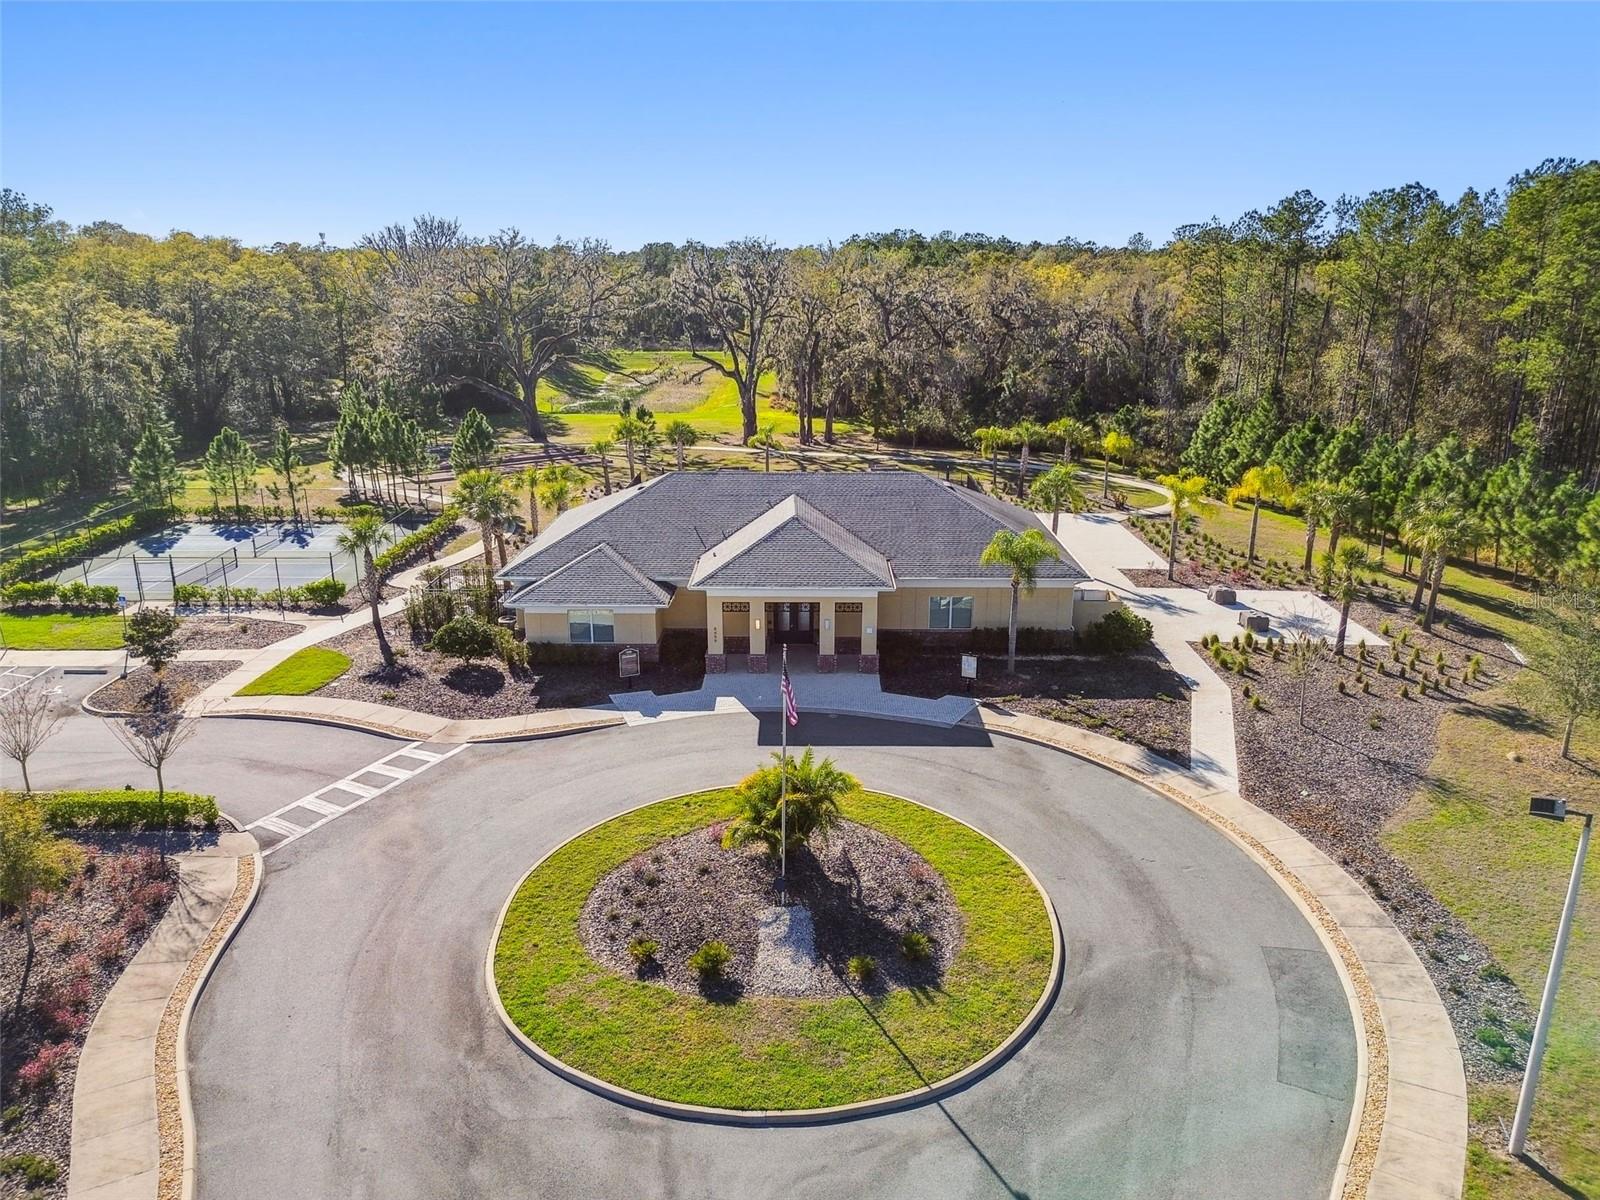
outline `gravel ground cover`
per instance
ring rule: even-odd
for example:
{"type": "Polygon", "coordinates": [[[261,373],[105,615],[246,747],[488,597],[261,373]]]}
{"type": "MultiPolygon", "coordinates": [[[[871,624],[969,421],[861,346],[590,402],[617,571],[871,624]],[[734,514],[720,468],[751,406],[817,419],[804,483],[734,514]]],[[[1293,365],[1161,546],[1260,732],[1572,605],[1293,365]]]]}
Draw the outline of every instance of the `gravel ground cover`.
{"type": "MultiPolygon", "coordinates": [[[[996,702],[1011,710],[1074,725],[1145,747],[1183,767],[1189,764],[1190,728],[1187,686],[1162,655],[1152,648],[1146,653],[1115,657],[1083,656],[1019,657],[1017,676],[1006,676],[1004,657],[980,656],[978,676],[970,692],[975,698],[996,702]]],[[[880,669],[885,691],[932,698],[965,693],[958,653],[884,656],[880,669]]]]}
{"type": "MultiPolygon", "coordinates": [[[[763,994],[753,985],[762,911],[780,901],[775,886],[776,868],[757,846],[725,850],[720,843],[725,826],[719,823],[662,842],[606,873],[589,895],[579,920],[579,936],[593,958],[629,978],[649,979],[686,994],[699,994],[701,985],[686,961],[705,941],[720,940],[734,953],[723,987],[736,994],[763,994]],[[628,948],[636,937],[656,941],[660,948],[647,964],[636,966],[628,948]]],[[[846,964],[853,955],[867,954],[877,962],[875,986],[885,988],[934,988],[961,943],[961,918],[947,885],[922,857],[900,842],[865,825],[846,820],[815,846],[798,849],[789,860],[792,901],[810,913],[820,970],[774,994],[822,997],[848,996],[846,964]],[[900,954],[900,936],[915,929],[933,939],[934,955],[917,964],[900,954]]]]}
{"type": "Polygon", "coordinates": [[[240,666],[243,660],[215,660],[169,663],[161,674],[161,688],[158,693],[156,675],[147,667],[139,667],[123,678],[114,679],[91,695],[85,703],[99,710],[120,715],[146,714],[167,711],[180,707],[209,686],[240,666]]]}
{"type": "MultiPolygon", "coordinates": [[[[632,882],[632,864],[672,875],[684,909],[696,910],[697,863],[717,861],[735,878],[749,865],[725,859],[705,831],[739,811],[738,797],[730,788],[666,800],[618,816],[559,847],[525,879],[511,899],[494,952],[495,986],[511,1020],[545,1051],[580,1069],[635,1091],[680,1102],[739,1109],[814,1108],[894,1094],[948,1077],[981,1057],[1017,1030],[1049,983],[1055,942],[1047,907],[1027,873],[1002,848],[963,824],[919,805],[872,793],[853,793],[842,800],[843,817],[910,849],[947,888],[961,921],[962,937],[934,986],[865,987],[834,997],[761,996],[730,987],[690,993],[636,974],[615,959],[608,936],[594,945],[612,960],[600,962],[580,934],[593,890],[604,881],[615,881],[620,924],[629,924],[621,883],[632,882]],[[667,843],[682,860],[667,863],[667,843]]],[[[751,935],[758,912],[771,906],[757,876],[740,891],[751,907],[751,935]]],[[[821,905],[813,912],[819,952],[835,910],[821,905]]],[[[817,887],[848,897],[851,890],[813,875],[817,887]]],[[[892,883],[871,890],[877,904],[893,902],[892,883]]],[[[607,923],[603,900],[588,915],[607,923]]]]}
{"type": "MultiPolygon", "coordinates": [[[[36,1155],[60,1167],[56,1182],[30,1191],[20,1176],[0,1176],[0,1197],[54,1200],[65,1196],[71,1132],[72,1091],[79,1054],[94,1016],[117,978],[168,907],[176,891],[176,868],[134,838],[103,835],[83,842],[84,865],[60,894],[47,900],[35,917],[36,958],[20,1014],[4,1023],[0,1085],[0,1156],[36,1155]]],[[[0,921],[0,1000],[9,1008],[17,993],[27,950],[19,917],[12,912],[0,921]]]]}
{"type": "Polygon", "coordinates": [[[305,626],[296,622],[239,615],[188,616],[181,620],[178,633],[179,646],[183,650],[225,648],[259,649],[305,631],[305,626]]]}
{"type": "Polygon", "coordinates": [[[1248,663],[1246,672],[1218,671],[1233,689],[1242,794],[1295,827],[1362,881],[1415,946],[1453,1020],[1470,1075],[1499,1080],[1519,1072],[1533,1018],[1529,1005],[1484,945],[1383,842],[1380,835],[1417,792],[1429,783],[1440,723],[1452,711],[1477,711],[1480,696],[1515,671],[1497,634],[1463,622],[1439,620],[1432,634],[1423,634],[1404,605],[1363,601],[1352,607],[1352,619],[1406,641],[1387,651],[1371,651],[1363,664],[1355,646],[1343,658],[1323,657],[1307,685],[1305,724],[1299,718],[1300,686],[1285,662],[1275,662],[1263,649],[1231,655],[1248,663]],[[1510,1049],[1492,1047],[1479,1038],[1487,1009],[1507,1031],[1510,1049]],[[1476,681],[1463,679],[1463,668],[1476,655],[1484,665],[1476,681]],[[1436,664],[1439,653],[1447,659],[1443,673],[1436,664]]]}
{"type": "MultiPolygon", "coordinates": [[[[322,645],[351,657],[352,666],[345,674],[317,692],[319,696],[387,704],[452,719],[505,717],[545,709],[606,704],[611,693],[622,688],[613,662],[548,664],[536,662],[527,670],[511,670],[495,659],[468,663],[429,650],[423,642],[413,640],[402,615],[387,617],[384,627],[395,649],[404,652],[394,671],[385,670],[369,621],[322,645]]],[[[703,661],[680,664],[662,663],[645,667],[635,686],[661,694],[697,689],[703,678],[703,661]]]]}

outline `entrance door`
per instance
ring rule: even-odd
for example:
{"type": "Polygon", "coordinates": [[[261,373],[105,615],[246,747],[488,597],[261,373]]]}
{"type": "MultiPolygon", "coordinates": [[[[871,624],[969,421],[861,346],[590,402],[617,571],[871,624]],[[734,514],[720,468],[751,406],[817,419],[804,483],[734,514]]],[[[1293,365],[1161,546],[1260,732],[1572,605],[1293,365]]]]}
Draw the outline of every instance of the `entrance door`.
{"type": "Polygon", "coordinates": [[[766,607],[771,640],[776,644],[815,644],[817,640],[818,612],[820,606],[814,603],[800,602],[769,603],[766,607]]]}

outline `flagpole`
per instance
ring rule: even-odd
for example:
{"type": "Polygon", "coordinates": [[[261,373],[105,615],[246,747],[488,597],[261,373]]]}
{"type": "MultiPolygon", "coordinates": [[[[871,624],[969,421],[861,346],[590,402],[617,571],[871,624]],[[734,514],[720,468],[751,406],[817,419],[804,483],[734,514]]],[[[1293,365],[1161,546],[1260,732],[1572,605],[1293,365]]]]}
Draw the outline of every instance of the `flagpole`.
{"type": "Polygon", "coordinates": [[[787,746],[788,704],[783,685],[787,678],[787,644],[783,643],[781,651],[780,691],[780,725],[782,733],[781,749],[780,834],[780,888],[785,904],[787,900],[787,877],[786,864],[787,844],[786,829],[787,807],[786,803],[787,789],[787,746]]]}

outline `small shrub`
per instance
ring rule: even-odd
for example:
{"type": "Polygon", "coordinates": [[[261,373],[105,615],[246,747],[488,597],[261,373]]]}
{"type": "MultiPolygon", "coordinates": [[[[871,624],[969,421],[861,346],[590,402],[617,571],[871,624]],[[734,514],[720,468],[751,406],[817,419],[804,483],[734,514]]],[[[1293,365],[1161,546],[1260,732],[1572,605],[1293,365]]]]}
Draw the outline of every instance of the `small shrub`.
{"type": "Polygon", "coordinates": [[[704,980],[720,979],[733,957],[726,944],[718,940],[704,942],[688,959],[687,964],[691,971],[704,980]]]}
{"type": "Polygon", "coordinates": [[[1385,638],[1391,637],[1392,631],[1392,626],[1390,621],[1386,619],[1380,622],[1378,633],[1385,638]]]}
{"type": "Polygon", "coordinates": [[[1258,711],[1264,709],[1264,704],[1262,698],[1258,693],[1250,697],[1249,703],[1251,708],[1258,711]]]}
{"type": "Polygon", "coordinates": [[[1381,729],[1382,725],[1382,718],[1380,713],[1375,710],[1368,714],[1367,724],[1369,729],[1376,731],[1381,729]]]}
{"type": "Polygon", "coordinates": [[[1511,976],[1499,964],[1491,962],[1480,968],[1479,973],[1480,978],[1488,982],[1503,983],[1511,983],[1511,976]]]}
{"type": "Polygon", "coordinates": [[[1403,684],[1402,685],[1399,692],[1399,697],[1403,700],[1409,700],[1411,696],[1409,685],[1403,684]]]}
{"type": "Polygon", "coordinates": [[[868,955],[855,955],[848,960],[847,971],[850,977],[858,983],[863,982],[871,977],[876,971],[877,967],[875,959],[868,955]]]}
{"type": "Polygon", "coordinates": [[[630,942],[628,946],[629,955],[636,964],[641,966],[648,962],[653,961],[659,949],[659,943],[655,940],[642,937],[635,937],[630,942]]]}
{"type": "Polygon", "coordinates": [[[349,586],[342,580],[334,578],[314,580],[304,585],[302,590],[309,601],[319,607],[331,607],[338,604],[345,597],[349,586]]]}
{"type": "Polygon", "coordinates": [[[929,958],[932,952],[932,939],[925,933],[918,931],[909,931],[902,936],[900,943],[902,955],[910,961],[916,962],[923,961],[929,958]]]}
{"type": "Polygon", "coordinates": [[[1112,609],[1081,636],[1079,640],[1083,649],[1090,653],[1124,654],[1149,646],[1153,636],[1153,627],[1147,619],[1124,605],[1112,609]]]}
{"type": "Polygon", "coordinates": [[[647,868],[641,875],[642,882],[649,887],[654,887],[659,885],[662,878],[660,872],[652,868],[647,868]]]}
{"type": "Polygon", "coordinates": [[[30,1152],[0,1156],[0,1177],[20,1179],[26,1189],[44,1188],[56,1182],[60,1175],[60,1166],[53,1160],[30,1152]]]}
{"type": "Polygon", "coordinates": [[[1344,680],[1340,679],[1336,684],[1337,690],[1340,695],[1348,695],[1348,690],[1344,680]]]}
{"type": "Polygon", "coordinates": [[[33,1057],[18,1070],[16,1078],[18,1086],[24,1090],[32,1092],[45,1090],[55,1082],[58,1074],[73,1050],[72,1043],[63,1041],[43,1044],[33,1057]]]}
{"type": "Polygon", "coordinates": [[[452,619],[439,629],[428,644],[430,649],[468,662],[492,656],[496,650],[495,630],[480,618],[474,615],[462,615],[452,619]]]}
{"type": "Polygon", "coordinates": [[[1241,693],[1242,697],[1248,700],[1252,697],[1252,689],[1250,684],[1247,683],[1242,686],[1241,693]]]}

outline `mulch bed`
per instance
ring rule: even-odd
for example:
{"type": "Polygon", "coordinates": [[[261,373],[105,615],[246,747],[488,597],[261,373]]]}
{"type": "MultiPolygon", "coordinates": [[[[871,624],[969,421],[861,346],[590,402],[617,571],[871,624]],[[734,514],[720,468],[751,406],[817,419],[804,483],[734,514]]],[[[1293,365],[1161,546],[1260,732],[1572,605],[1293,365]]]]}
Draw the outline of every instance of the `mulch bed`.
{"type": "Polygon", "coordinates": [[[235,648],[257,650],[305,631],[305,626],[295,622],[238,615],[219,615],[212,616],[192,616],[181,619],[177,636],[180,648],[185,650],[235,648]]]}
{"type": "MultiPolygon", "coordinates": [[[[395,650],[404,652],[394,671],[385,670],[369,620],[322,644],[352,658],[352,668],[315,694],[326,698],[351,699],[391,705],[450,719],[484,719],[517,715],[547,709],[607,704],[611,693],[627,689],[617,677],[614,663],[533,664],[527,671],[512,671],[496,659],[466,663],[430,650],[421,641],[414,641],[402,615],[396,614],[385,620],[385,629],[395,650]]],[[[662,694],[698,688],[703,680],[703,660],[690,664],[646,665],[635,686],[662,694]]]]}
{"type": "MultiPolygon", "coordinates": [[[[579,937],[593,958],[618,973],[663,984],[682,993],[701,994],[701,984],[685,962],[707,940],[722,940],[734,955],[721,988],[734,995],[747,995],[756,959],[759,911],[777,903],[774,881],[777,872],[760,847],[722,849],[723,823],[664,841],[610,872],[594,887],[580,915],[579,937]],[[660,943],[654,959],[638,968],[628,952],[629,943],[640,936],[660,943]]],[[[789,854],[792,900],[807,907],[814,921],[816,957],[832,970],[816,973],[809,995],[820,999],[847,996],[846,963],[855,954],[871,955],[877,967],[867,986],[881,989],[934,987],[955,956],[962,941],[962,915],[942,877],[918,853],[884,833],[853,821],[842,821],[823,839],[789,854]],[[915,930],[930,936],[932,955],[922,962],[909,962],[899,950],[902,934],[915,930]]]]}
{"type": "MultiPolygon", "coordinates": [[[[1154,651],[1126,656],[1018,657],[1018,675],[1006,676],[1004,656],[980,656],[978,676],[970,692],[975,698],[999,702],[1009,709],[1085,728],[1143,746],[1183,767],[1189,765],[1190,721],[1187,686],[1162,655],[1154,651]]],[[[880,671],[884,690],[932,698],[967,692],[957,653],[883,656],[880,671]]]]}
{"type": "MultiPolygon", "coordinates": [[[[98,845],[84,845],[85,865],[62,892],[45,902],[34,918],[36,955],[20,1017],[4,1022],[0,1097],[6,1112],[0,1127],[0,1155],[31,1154],[50,1159],[61,1167],[58,1182],[28,1193],[19,1177],[0,1178],[0,1197],[65,1197],[71,1133],[71,1103],[78,1057],[94,1016],[114,983],[168,907],[176,891],[177,869],[129,836],[113,842],[101,836],[98,845]]],[[[0,1001],[9,1009],[20,984],[26,952],[23,930],[16,912],[0,918],[0,1001]]]]}
{"type": "Polygon", "coordinates": [[[117,678],[93,693],[85,703],[95,709],[119,715],[142,715],[171,711],[180,708],[210,685],[242,665],[240,660],[172,662],[161,673],[161,689],[158,694],[156,675],[147,667],[140,667],[130,672],[126,678],[117,678]]]}
{"type": "Polygon", "coordinates": [[[1359,663],[1353,646],[1342,659],[1325,657],[1308,686],[1305,726],[1299,720],[1299,686],[1284,664],[1257,649],[1245,676],[1219,671],[1232,688],[1243,796],[1289,823],[1361,880],[1415,946],[1451,1015],[1470,1075],[1506,1081],[1521,1069],[1501,1066],[1475,1035],[1485,1006],[1496,1009],[1512,1022],[1532,1019],[1531,1009],[1514,984],[1494,973],[1490,951],[1378,839],[1386,824],[1428,781],[1440,723],[1448,712],[1474,705],[1479,694],[1516,671],[1498,634],[1457,619],[1440,619],[1431,635],[1423,633],[1404,604],[1356,602],[1351,618],[1374,631],[1387,621],[1396,635],[1411,630],[1401,661],[1409,659],[1411,645],[1421,649],[1419,664],[1402,679],[1389,651],[1370,650],[1363,672],[1369,693],[1355,680],[1359,663]],[[1441,679],[1433,661],[1440,650],[1446,655],[1453,680],[1419,695],[1419,673],[1441,679]],[[1474,653],[1483,657],[1483,673],[1475,683],[1462,680],[1462,667],[1474,653]],[[1243,696],[1246,685],[1265,705],[1258,710],[1243,696]],[[1403,681],[1411,698],[1398,696],[1403,681]]]}

